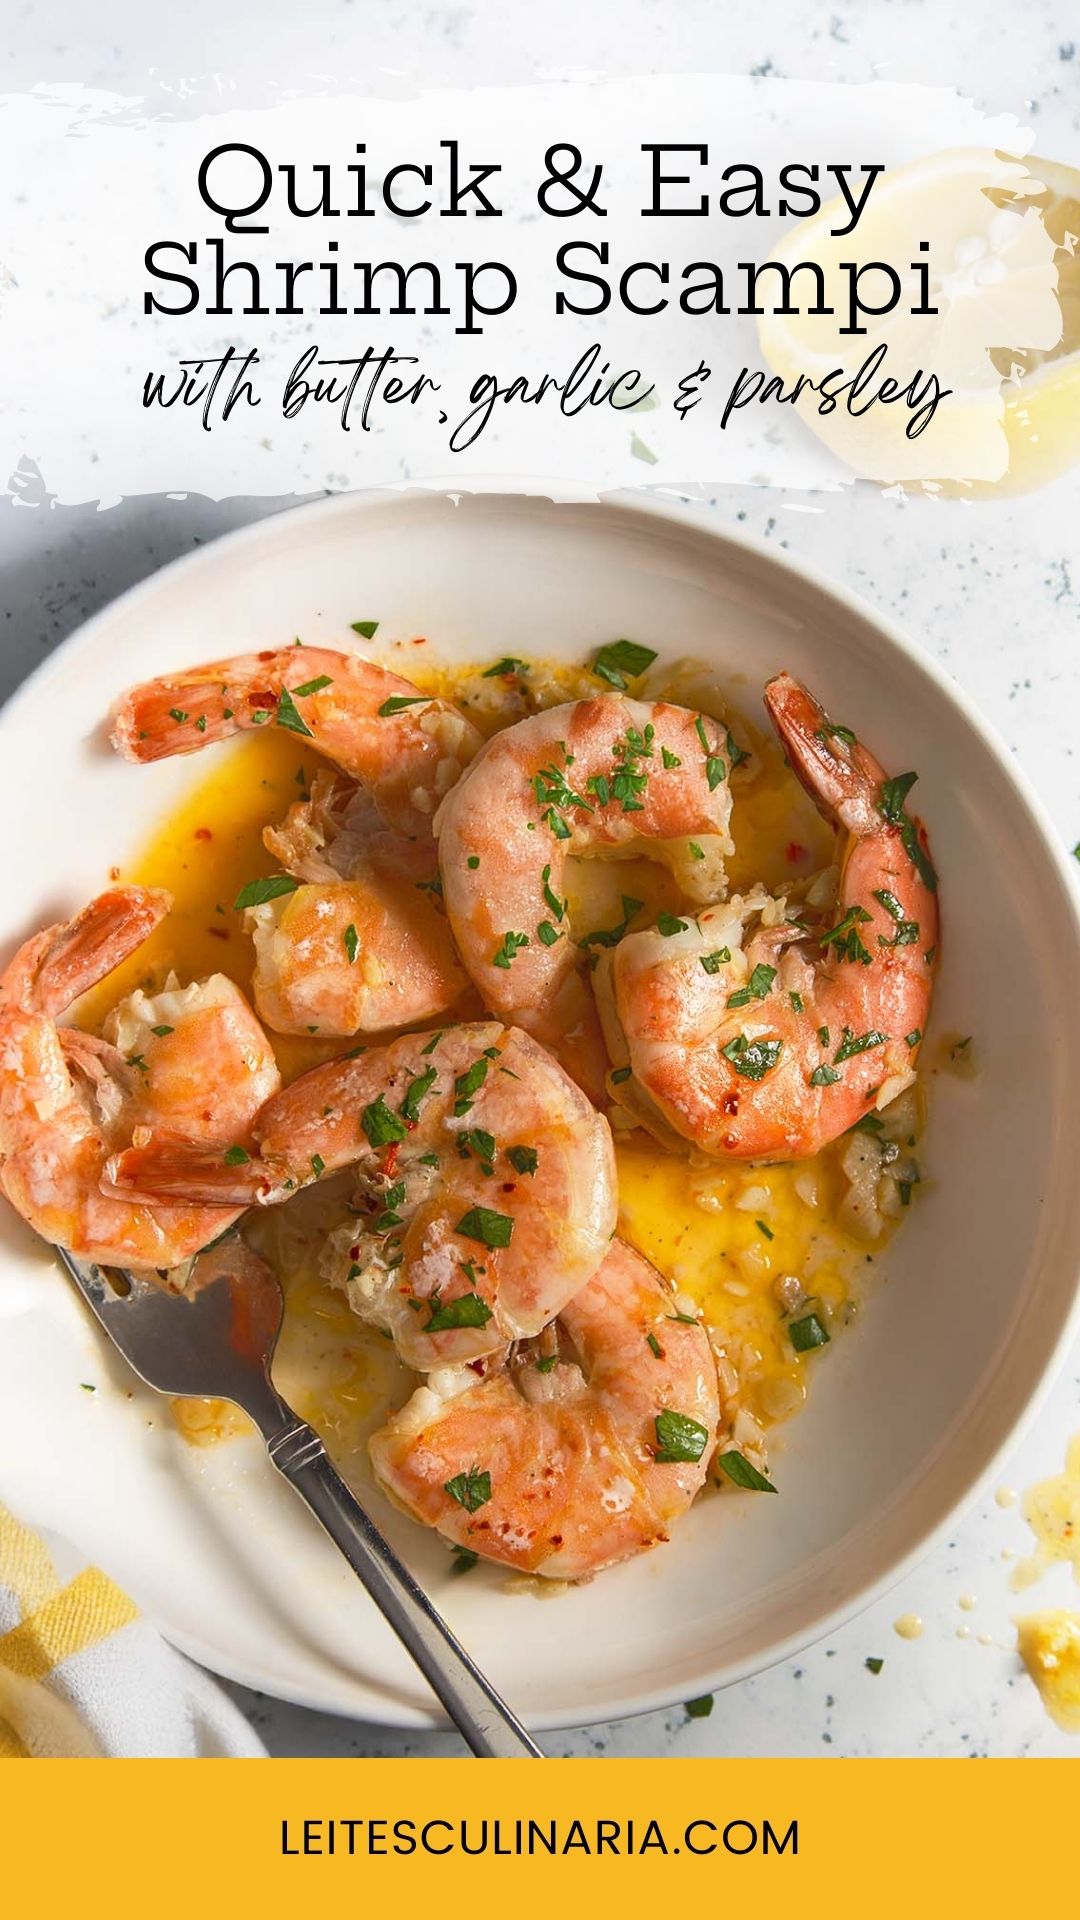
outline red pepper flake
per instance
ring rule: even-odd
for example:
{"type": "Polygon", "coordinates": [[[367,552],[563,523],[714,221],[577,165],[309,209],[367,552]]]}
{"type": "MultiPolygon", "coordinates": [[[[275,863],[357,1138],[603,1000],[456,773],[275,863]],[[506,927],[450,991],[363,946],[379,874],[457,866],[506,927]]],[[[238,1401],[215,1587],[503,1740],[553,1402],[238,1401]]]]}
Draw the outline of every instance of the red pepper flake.
{"type": "Polygon", "coordinates": [[[786,857],[789,863],[796,864],[806,859],[806,850],[800,843],[790,842],[786,848],[786,857]]]}
{"type": "Polygon", "coordinates": [[[114,866],[109,869],[110,875],[110,879],[115,882],[119,880],[120,876],[120,867],[114,866]]]}
{"type": "Polygon", "coordinates": [[[206,928],[206,932],[214,937],[227,942],[229,938],[229,931],[225,928],[211,925],[206,928]]]}
{"type": "Polygon", "coordinates": [[[483,1375],[485,1368],[485,1361],[481,1358],[468,1363],[468,1367],[479,1375],[483,1375]]]}
{"type": "Polygon", "coordinates": [[[210,842],[213,837],[211,830],[205,827],[200,827],[194,831],[194,838],[199,841],[204,842],[210,842]]]}
{"type": "Polygon", "coordinates": [[[260,660],[272,660],[275,656],[275,652],[271,649],[259,651],[256,657],[260,660]]]}
{"type": "Polygon", "coordinates": [[[392,1177],[395,1170],[400,1147],[400,1142],[395,1141],[388,1144],[385,1150],[383,1165],[383,1170],[387,1177],[392,1177]]]}
{"type": "Polygon", "coordinates": [[[260,691],[248,695],[248,704],[254,710],[271,708],[277,704],[279,696],[271,691],[260,691]]]}

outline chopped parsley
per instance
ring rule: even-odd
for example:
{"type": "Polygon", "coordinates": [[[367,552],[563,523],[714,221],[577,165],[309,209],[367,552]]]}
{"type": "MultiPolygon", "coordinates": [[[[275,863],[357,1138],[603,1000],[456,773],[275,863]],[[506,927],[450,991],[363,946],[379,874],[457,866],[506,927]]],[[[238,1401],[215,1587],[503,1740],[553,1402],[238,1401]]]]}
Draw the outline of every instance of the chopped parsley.
{"type": "Polygon", "coordinates": [[[527,663],[523,660],[513,657],[505,656],[484,671],[481,677],[487,678],[502,677],[528,670],[527,663]]]}
{"type": "Polygon", "coordinates": [[[145,1057],[140,1053],[133,1053],[125,1057],[128,1064],[145,1074],[149,1071],[145,1057]]]}
{"type": "Polygon", "coordinates": [[[759,1218],[755,1220],[755,1224],[768,1240],[772,1241],[775,1236],[773,1231],[766,1222],[759,1218]]]}
{"type": "Polygon", "coordinates": [[[895,930],[892,938],[878,935],[878,944],[883,947],[896,947],[915,943],[919,936],[919,927],[917,922],[907,920],[904,916],[904,909],[894,894],[887,889],[875,890],[874,897],[885,909],[895,923],[895,930]]]}
{"type": "Polygon", "coordinates": [[[445,1030],[440,1030],[434,1034],[421,1050],[421,1057],[429,1056],[434,1052],[440,1041],[444,1036],[445,1030]]]}
{"type": "Polygon", "coordinates": [[[762,1040],[749,1042],[744,1034],[739,1034],[721,1051],[740,1075],[754,1081],[761,1081],[767,1072],[776,1066],[782,1052],[782,1042],[778,1040],[762,1040]]]}
{"type": "Polygon", "coordinates": [[[623,918],[614,928],[596,930],[584,936],[579,944],[584,947],[597,946],[612,948],[619,943],[627,931],[631,919],[645,905],[642,901],[626,895],[620,895],[623,918]]]}
{"type": "Polygon", "coordinates": [[[655,1416],[656,1447],[654,1458],[658,1464],[693,1462],[700,1460],[709,1440],[709,1433],[706,1427],[691,1417],[672,1410],[664,1409],[655,1416]]]}
{"type": "Polygon", "coordinates": [[[681,758],[665,746],[661,746],[662,764],[666,770],[673,770],[679,768],[682,764],[681,758]]]}
{"type": "Polygon", "coordinates": [[[817,730],[815,737],[824,742],[831,738],[835,738],[850,746],[856,744],[856,735],[852,730],[844,726],[826,722],[824,726],[817,730]]]}
{"type": "Polygon", "coordinates": [[[174,1031],[173,1027],[167,1024],[163,1024],[152,1027],[151,1031],[155,1037],[165,1037],[174,1031]]]}
{"type": "Polygon", "coordinates": [[[474,1513],[490,1501],[492,1493],[490,1473],[474,1466],[467,1471],[460,1473],[444,1484],[444,1490],[469,1513],[474,1513]]]}
{"type": "Polygon", "coordinates": [[[463,1131],[458,1137],[459,1152],[462,1158],[466,1158],[471,1153],[477,1158],[485,1175],[490,1177],[493,1171],[496,1143],[493,1135],[484,1128],[471,1128],[463,1131]]]}
{"type": "Polygon", "coordinates": [[[919,776],[914,772],[909,772],[882,783],[878,800],[878,810],[888,823],[898,828],[902,845],[923,883],[931,893],[936,893],[938,884],[936,872],[920,841],[918,829],[905,810],[906,796],[919,776]]]}
{"type": "Polygon", "coordinates": [[[800,1015],[804,1012],[804,1004],[802,996],[797,991],[792,991],[789,995],[790,1002],[793,1010],[800,1015]]]}
{"type": "Polygon", "coordinates": [[[620,804],[623,814],[643,810],[641,797],[647,786],[648,776],[639,763],[642,758],[652,757],[655,728],[649,723],[641,733],[633,726],[628,727],[624,738],[616,742],[613,751],[617,763],[611,779],[610,788],[612,798],[620,804]]]}
{"type": "Polygon", "coordinates": [[[177,724],[184,724],[188,719],[188,714],[184,711],[177,708],[173,708],[169,710],[169,717],[174,720],[177,724]]]}
{"type": "Polygon", "coordinates": [[[375,1148],[406,1139],[408,1130],[404,1121],[387,1106],[382,1094],[365,1108],[361,1116],[362,1129],[371,1146],[375,1148]]]}
{"type": "Polygon", "coordinates": [[[480,865],[480,857],[477,855],[470,855],[467,859],[467,865],[470,870],[477,870],[480,865]]]}
{"type": "Polygon", "coordinates": [[[619,691],[626,688],[629,679],[638,679],[657,658],[656,651],[629,640],[621,639],[616,642],[602,647],[596,655],[592,664],[592,671],[619,691]]]}
{"type": "Polygon", "coordinates": [[[325,1162],[321,1156],[316,1153],[311,1156],[310,1162],[313,1174],[316,1179],[320,1178],[325,1170],[325,1162]]]}
{"type": "Polygon", "coordinates": [[[514,1232],[514,1221],[508,1216],[478,1205],[468,1210],[457,1224],[455,1231],[492,1249],[509,1247],[514,1232]]]}
{"type": "Polygon", "coordinates": [[[916,1028],[905,1036],[905,1043],[909,1048],[913,1048],[919,1044],[923,1036],[921,1030],[916,1028]]]}
{"type": "Polygon", "coordinates": [[[719,972],[722,966],[731,963],[731,953],[730,948],[725,946],[700,956],[700,965],[707,974],[714,975],[719,972]]]}
{"type": "Polygon", "coordinates": [[[351,630],[359,636],[368,639],[372,638],[378,629],[379,621],[361,620],[351,623],[351,630]]]}
{"type": "Polygon", "coordinates": [[[816,1313],[811,1313],[790,1324],[788,1330],[793,1349],[801,1353],[809,1351],[829,1343],[830,1337],[826,1327],[816,1313]]]}
{"type": "Polygon", "coordinates": [[[726,731],[725,744],[731,766],[733,770],[750,759],[749,752],[740,748],[734,738],[729,727],[726,731]]]}
{"type": "Polygon", "coordinates": [[[419,694],[414,696],[391,696],[377,709],[378,717],[392,717],[402,712],[413,705],[430,703],[431,696],[419,694]]]}
{"type": "Polygon", "coordinates": [[[359,949],[359,937],[355,925],[350,923],[343,932],[343,941],[348,961],[351,965],[355,963],[359,949]]]}
{"type": "Polygon", "coordinates": [[[853,904],[830,931],[820,937],[819,943],[822,949],[834,945],[840,959],[867,965],[871,963],[871,955],[858,931],[859,925],[869,922],[872,917],[865,909],[853,904]]]}
{"type": "Polygon", "coordinates": [[[285,729],[306,737],[312,737],[311,732],[296,706],[292,695],[287,688],[283,688],[279,700],[276,713],[276,724],[285,729]]]}
{"type": "Polygon", "coordinates": [[[536,1361],[536,1369],[544,1375],[552,1371],[558,1363],[558,1353],[543,1356],[536,1361]]]}
{"type": "Polygon", "coordinates": [[[527,934],[508,931],[504,935],[501,944],[492,955],[492,965],[508,971],[518,951],[531,943],[527,934]]]}
{"type": "Polygon", "coordinates": [[[668,913],[664,912],[657,915],[657,929],[662,936],[671,937],[687,930],[688,922],[668,913]]]}
{"type": "Polygon", "coordinates": [[[550,886],[551,866],[546,864],[542,871],[542,892],[545,903],[556,920],[562,920],[566,914],[567,902],[559,897],[550,886]]]}
{"type": "Polygon", "coordinates": [[[332,677],[324,674],[317,677],[299,686],[292,690],[294,698],[309,697],[323,690],[332,684],[332,677]]]}
{"type": "Polygon", "coordinates": [[[819,1087],[834,1084],[841,1080],[841,1074],[828,1064],[822,1063],[810,1073],[808,1082],[811,1087],[819,1087]]]}
{"type": "Polygon", "coordinates": [[[883,1657],[867,1657],[864,1664],[867,1670],[874,1675],[880,1674],[883,1668],[884,1662],[883,1657]]]}
{"type": "Polygon", "coordinates": [[[297,890],[299,882],[289,874],[277,874],[253,880],[243,888],[234,901],[234,910],[238,911],[263,904],[297,890]]]}
{"type": "Polygon", "coordinates": [[[469,1066],[465,1073],[456,1077],[454,1113],[456,1117],[461,1117],[471,1109],[474,1095],[483,1085],[487,1077],[488,1065],[486,1058],[480,1057],[469,1066]]]}
{"type": "Polygon", "coordinates": [[[400,1112],[403,1119],[414,1124],[419,1121],[419,1103],[426,1097],[433,1087],[437,1076],[437,1069],[432,1065],[411,1081],[401,1103],[400,1112]]]}
{"type": "Polygon", "coordinates": [[[452,1555],[451,1576],[456,1577],[471,1571],[479,1562],[479,1555],[472,1549],[455,1543],[452,1549],[452,1555]]]}
{"type": "Polygon", "coordinates": [[[650,1331],[646,1336],[646,1342],[655,1357],[659,1359],[663,1357],[663,1350],[658,1339],[654,1333],[650,1331]]]}
{"type": "Polygon", "coordinates": [[[706,757],[706,776],[709,790],[714,791],[726,777],[726,768],[723,759],[711,752],[703,717],[699,714],[695,720],[695,729],[706,757]]]}
{"type": "Polygon", "coordinates": [[[717,1465],[731,1482],[741,1488],[776,1493],[778,1489],[738,1450],[730,1450],[717,1458],[717,1465]]]}
{"type": "Polygon", "coordinates": [[[483,1328],[492,1317],[492,1310],[482,1298],[474,1292],[469,1292],[446,1304],[440,1302],[437,1294],[431,1296],[431,1317],[422,1330],[428,1333],[447,1331],[459,1328],[483,1328]]]}
{"type": "Polygon", "coordinates": [[[536,1174],[538,1166],[538,1153],[536,1149],[525,1146],[513,1146],[507,1150],[507,1157],[513,1167],[520,1175],[532,1177],[536,1174]]]}
{"type": "Polygon", "coordinates": [[[849,1027],[844,1027],[840,1045],[834,1055],[834,1062],[838,1064],[879,1045],[886,1044],[889,1036],[875,1029],[857,1037],[849,1027]]]}
{"type": "Polygon", "coordinates": [[[544,920],[537,925],[537,936],[544,947],[550,947],[558,942],[562,935],[559,929],[550,921],[544,920]]]}
{"type": "Polygon", "coordinates": [[[628,1065],[619,1068],[612,1071],[609,1077],[612,1085],[624,1084],[631,1076],[632,1068],[628,1065]]]}
{"type": "Polygon", "coordinates": [[[689,1719],[707,1718],[712,1713],[714,1702],[714,1696],[710,1693],[693,1699],[685,1703],[685,1710],[689,1719]]]}
{"type": "Polygon", "coordinates": [[[553,765],[549,765],[534,776],[531,784],[541,816],[557,839],[571,838],[570,829],[562,814],[572,807],[588,813],[593,811],[591,804],[569,787],[564,772],[553,765]]]}
{"type": "Polygon", "coordinates": [[[251,1156],[245,1148],[239,1145],[233,1145],[226,1150],[223,1157],[226,1165],[237,1166],[249,1163],[251,1156]]]}
{"type": "Polygon", "coordinates": [[[753,999],[764,999],[769,994],[776,976],[776,969],[760,962],[754,968],[745,986],[729,996],[726,1004],[729,1008],[746,1005],[753,999]]]}

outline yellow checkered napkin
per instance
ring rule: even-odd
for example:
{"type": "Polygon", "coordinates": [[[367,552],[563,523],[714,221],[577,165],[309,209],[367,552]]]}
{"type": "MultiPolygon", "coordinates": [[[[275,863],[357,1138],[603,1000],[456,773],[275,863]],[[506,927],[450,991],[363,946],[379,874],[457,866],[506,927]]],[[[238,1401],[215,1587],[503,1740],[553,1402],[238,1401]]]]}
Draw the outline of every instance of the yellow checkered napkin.
{"type": "Polygon", "coordinates": [[[204,1673],[166,1644],[129,1599],[103,1572],[78,1562],[62,1542],[49,1542],[0,1507],[0,1757],[256,1757],[265,1751],[238,1710],[204,1673]],[[68,1577],[62,1579],[54,1561],[68,1562],[68,1577]]]}

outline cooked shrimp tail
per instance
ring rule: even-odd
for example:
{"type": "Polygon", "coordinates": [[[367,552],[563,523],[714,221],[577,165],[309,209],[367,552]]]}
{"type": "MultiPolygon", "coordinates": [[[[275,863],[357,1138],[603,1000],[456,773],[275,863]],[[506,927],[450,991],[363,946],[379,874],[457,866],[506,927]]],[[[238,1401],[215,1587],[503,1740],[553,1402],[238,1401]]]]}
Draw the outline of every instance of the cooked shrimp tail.
{"type": "Polygon", "coordinates": [[[56,1026],[58,1016],[134,952],[159,923],[170,904],[167,893],[122,887],[101,895],[71,921],[28,939],[0,979],[0,1190],[41,1237],[103,1263],[164,1270],[180,1266],[236,1216],[213,1205],[148,1206],[101,1192],[106,1157],[141,1128],[174,1129],[202,1140],[248,1138],[251,1119],[281,1083],[272,1051],[241,993],[221,975],[183,989],[169,983],[156,996],[137,990],[109,1014],[102,1037],[56,1026]]]}
{"type": "Polygon", "coordinates": [[[425,694],[407,680],[360,656],[314,647],[296,646],[230,658],[144,683],[127,692],[115,710],[113,745],[127,759],[142,762],[192,752],[240,732],[276,725],[310,741],[311,747],[365,785],[384,820],[411,834],[428,835],[434,810],[478,748],[479,736],[470,722],[446,701],[425,694]]]}
{"type": "MultiPolygon", "coordinates": [[[[881,831],[881,789],[888,779],[880,763],[847,727],[835,726],[814,696],[788,673],[775,676],[764,688],[764,703],[797,778],[828,821],[841,826],[853,837],[863,838],[881,831]]],[[[925,849],[925,830],[915,821],[921,844],[925,849]]]]}
{"type": "Polygon", "coordinates": [[[158,1130],[138,1130],[130,1146],[106,1161],[101,1183],[101,1192],[150,1206],[176,1202],[188,1205],[246,1208],[266,1200],[272,1189],[264,1166],[240,1145],[208,1147],[187,1137],[158,1130]]]}
{"type": "Polygon", "coordinates": [[[126,960],[143,943],[168,912],[172,898],[162,889],[115,888],[96,897],[72,921],[55,925],[32,937],[20,948],[0,978],[0,1008],[18,1007],[25,1012],[37,1012],[54,1019],[126,960]]]}

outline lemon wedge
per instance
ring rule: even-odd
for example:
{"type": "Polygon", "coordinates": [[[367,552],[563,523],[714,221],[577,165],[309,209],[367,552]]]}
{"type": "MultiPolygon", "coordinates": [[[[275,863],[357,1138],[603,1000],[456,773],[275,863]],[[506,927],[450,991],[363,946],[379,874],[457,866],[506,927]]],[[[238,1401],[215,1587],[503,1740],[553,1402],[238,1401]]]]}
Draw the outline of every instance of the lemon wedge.
{"type": "MultiPolygon", "coordinates": [[[[1064,166],[977,149],[942,152],[881,176],[854,233],[833,234],[851,218],[839,199],[792,228],[769,258],[790,270],[807,261],[821,269],[826,312],[767,313],[757,320],[763,358],[789,389],[801,374],[818,383],[837,368],[850,380],[873,354],[899,386],[931,374],[947,390],[921,432],[912,435],[913,408],[900,402],[872,404],[855,414],[842,399],[832,411],[821,411],[821,395],[809,389],[795,401],[795,410],[820,439],[857,474],[886,483],[920,482],[929,489],[972,494],[1040,485],[1080,457],[1080,174],[1064,166]],[[853,262],[865,267],[866,304],[885,304],[890,281],[869,271],[872,262],[888,263],[900,280],[899,296],[891,313],[855,315],[865,331],[850,333],[853,262]]],[[[809,273],[794,275],[789,305],[814,305],[809,273]]]]}

